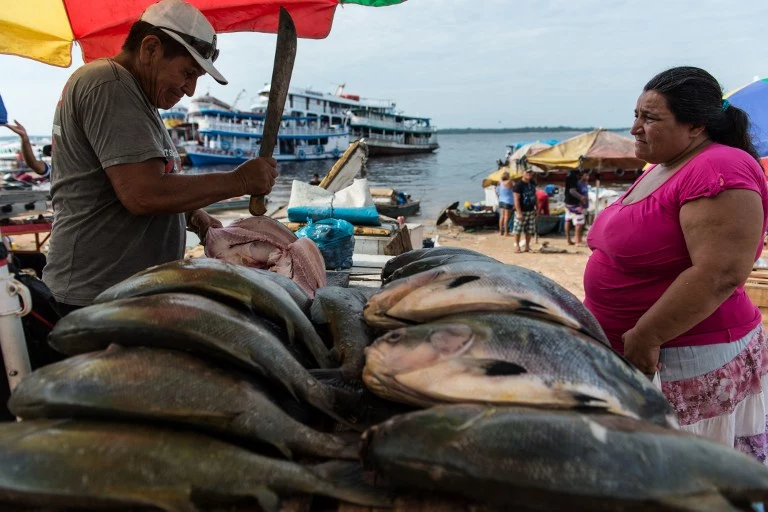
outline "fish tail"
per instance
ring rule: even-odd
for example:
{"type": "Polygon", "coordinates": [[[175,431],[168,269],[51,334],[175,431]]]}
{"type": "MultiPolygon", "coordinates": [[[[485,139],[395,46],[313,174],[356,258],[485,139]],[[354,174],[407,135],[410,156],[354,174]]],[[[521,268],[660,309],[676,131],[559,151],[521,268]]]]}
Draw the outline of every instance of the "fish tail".
{"type": "Polygon", "coordinates": [[[330,461],[312,467],[311,471],[324,479],[329,487],[326,491],[329,495],[351,503],[372,507],[390,507],[394,504],[390,491],[384,488],[376,487],[371,483],[372,475],[365,472],[359,462],[341,461],[330,461]]]}

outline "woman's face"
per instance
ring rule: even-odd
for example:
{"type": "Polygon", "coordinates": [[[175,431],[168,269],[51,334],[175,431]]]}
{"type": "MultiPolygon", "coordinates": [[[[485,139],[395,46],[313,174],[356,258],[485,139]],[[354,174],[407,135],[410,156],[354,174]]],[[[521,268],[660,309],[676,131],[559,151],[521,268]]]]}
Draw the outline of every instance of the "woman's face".
{"type": "Polygon", "coordinates": [[[655,91],[651,90],[642,93],[638,99],[635,111],[635,120],[630,131],[635,138],[635,153],[636,157],[650,163],[663,163],[671,160],[685,151],[694,137],[694,131],[692,125],[678,122],[669,108],[665,96],[655,91]]]}

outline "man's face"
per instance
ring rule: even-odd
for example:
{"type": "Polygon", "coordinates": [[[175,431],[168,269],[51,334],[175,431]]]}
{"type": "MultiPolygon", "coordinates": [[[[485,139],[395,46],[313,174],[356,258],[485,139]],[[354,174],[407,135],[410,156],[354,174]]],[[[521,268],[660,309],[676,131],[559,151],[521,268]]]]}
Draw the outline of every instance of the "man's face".
{"type": "Polygon", "coordinates": [[[146,69],[146,75],[142,81],[145,86],[145,92],[154,106],[160,109],[169,109],[178,103],[185,96],[193,96],[196,88],[197,79],[205,73],[203,69],[188,53],[177,57],[167,58],[160,55],[152,57],[146,69]]]}

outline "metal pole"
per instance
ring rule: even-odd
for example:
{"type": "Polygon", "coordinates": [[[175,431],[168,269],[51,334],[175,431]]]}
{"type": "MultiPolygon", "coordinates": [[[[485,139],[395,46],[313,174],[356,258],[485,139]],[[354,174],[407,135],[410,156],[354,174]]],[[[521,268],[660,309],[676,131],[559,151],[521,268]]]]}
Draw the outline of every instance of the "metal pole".
{"type": "Polygon", "coordinates": [[[20,318],[28,313],[31,308],[31,297],[28,289],[22,284],[14,279],[8,268],[8,252],[4,244],[0,242],[0,345],[10,390],[12,391],[21,379],[31,372],[31,368],[23,329],[20,318]],[[20,307],[19,300],[20,294],[22,302],[20,307]]]}

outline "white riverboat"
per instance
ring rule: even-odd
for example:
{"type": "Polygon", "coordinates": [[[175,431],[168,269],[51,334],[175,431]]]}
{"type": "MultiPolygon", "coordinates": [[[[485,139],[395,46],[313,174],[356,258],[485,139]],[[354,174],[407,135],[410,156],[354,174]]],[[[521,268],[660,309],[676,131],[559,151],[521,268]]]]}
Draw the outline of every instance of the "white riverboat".
{"type": "MultiPolygon", "coordinates": [[[[350,140],[347,113],[356,102],[345,98],[304,89],[290,88],[273,157],[279,161],[294,160],[311,160],[337,158],[348,147],[350,140]]],[[[186,153],[194,166],[217,164],[236,164],[258,156],[269,94],[269,86],[260,91],[257,103],[248,111],[240,111],[209,95],[193,99],[187,118],[187,122],[196,124],[199,141],[198,145],[186,146],[186,153]]]]}
{"type": "MultiPolygon", "coordinates": [[[[407,116],[395,111],[395,103],[387,100],[367,100],[351,94],[344,94],[342,85],[333,94],[298,88],[290,88],[284,109],[281,127],[278,134],[278,142],[273,155],[278,161],[313,160],[338,158],[353,140],[365,138],[372,155],[430,152],[437,148],[436,129],[430,125],[429,119],[407,116]]],[[[194,98],[186,117],[187,125],[196,126],[197,144],[184,144],[185,153],[193,165],[236,164],[258,156],[269,93],[269,85],[259,92],[257,102],[247,111],[238,110],[210,95],[194,98]]]]}

